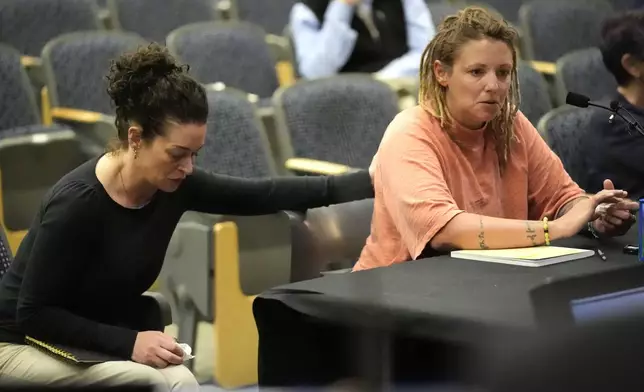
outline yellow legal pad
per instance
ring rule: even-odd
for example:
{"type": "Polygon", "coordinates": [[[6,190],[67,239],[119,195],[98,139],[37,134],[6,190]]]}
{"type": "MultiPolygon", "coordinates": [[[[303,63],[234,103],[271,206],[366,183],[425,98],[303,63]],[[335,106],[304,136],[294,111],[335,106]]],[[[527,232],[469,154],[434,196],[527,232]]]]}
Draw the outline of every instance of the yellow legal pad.
{"type": "Polygon", "coordinates": [[[70,362],[81,364],[88,364],[88,365],[101,363],[111,361],[117,361],[122,359],[109,355],[97,352],[82,349],[74,348],[65,345],[53,344],[49,344],[29,336],[25,336],[26,343],[43,351],[70,362]]]}
{"type": "Polygon", "coordinates": [[[584,258],[591,257],[596,253],[592,250],[550,246],[542,246],[540,247],[519,248],[511,249],[477,250],[463,250],[450,252],[451,257],[455,258],[523,266],[533,267],[537,267],[555,264],[584,258]]]}

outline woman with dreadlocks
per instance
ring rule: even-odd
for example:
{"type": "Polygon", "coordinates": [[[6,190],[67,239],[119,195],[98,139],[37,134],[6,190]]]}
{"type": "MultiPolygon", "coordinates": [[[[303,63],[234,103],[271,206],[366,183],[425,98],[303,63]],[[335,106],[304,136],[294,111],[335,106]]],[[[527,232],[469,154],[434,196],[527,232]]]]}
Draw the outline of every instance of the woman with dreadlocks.
{"type": "Polygon", "coordinates": [[[517,32],[502,19],[482,8],[469,7],[445,19],[424,52],[421,61],[419,106],[401,112],[388,127],[371,168],[375,191],[375,201],[371,233],[354,270],[386,266],[453,249],[492,249],[549,245],[551,241],[572,236],[582,231],[589,231],[597,236],[613,236],[625,233],[634,221],[629,210],[637,209],[638,204],[628,200],[626,191],[615,190],[609,179],[605,181],[603,190],[593,195],[585,194],[566,172],[559,158],[552,152],[533,126],[519,110],[519,88],[517,80],[517,32]]]}

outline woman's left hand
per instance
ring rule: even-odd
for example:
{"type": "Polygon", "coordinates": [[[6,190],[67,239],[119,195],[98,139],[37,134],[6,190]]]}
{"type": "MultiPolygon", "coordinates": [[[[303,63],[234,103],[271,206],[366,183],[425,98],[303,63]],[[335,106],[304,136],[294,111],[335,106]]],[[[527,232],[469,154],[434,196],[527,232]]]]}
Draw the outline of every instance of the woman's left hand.
{"type": "MultiPolygon", "coordinates": [[[[600,204],[596,209],[596,219],[591,223],[595,231],[599,234],[610,237],[624,235],[636,221],[636,216],[631,212],[639,210],[639,203],[627,199],[623,199],[616,203],[608,203],[600,204]]],[[[604,180],[604,189],[615,189],[611,180],[604,180]]]]}

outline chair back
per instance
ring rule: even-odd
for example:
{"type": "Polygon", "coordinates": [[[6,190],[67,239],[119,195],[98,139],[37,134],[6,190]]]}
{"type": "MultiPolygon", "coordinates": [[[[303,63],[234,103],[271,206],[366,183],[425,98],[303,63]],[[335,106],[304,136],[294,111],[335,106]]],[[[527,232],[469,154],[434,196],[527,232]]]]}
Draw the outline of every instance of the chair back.
{"type": "Polygon", "coordinates": [[[170,32],[184,25],[198,22],[213,21],[217,19],[217,14],[214,0],[165,0],[161,3],[157,0],[109,0],[108,6],[113,17],[116,28],[129,32],[135,33],[149,40],[164,44],[167,36],[170,32]]]}
{"type": "Polygon", "coordinates": [[[371,223],[373,211],[373,199],[361,200],[308,210],[305,216],[297,213],[289,212],[292,230],[291,277],[292,282],[316,278],[323,272],[352,268],[359,258],[371,230],[371,223]]]}
{"type": "Polygon", "coordinates": [[[453,4],[446,2],[433,2],[431,1],[427,4],[430,11],[433,24],[438,28],[439,24],[448,16],[457,13],[460,9],[465,8],[465,4],[457,5],[459,4],[453,4]]]}
{"type": "Polygon", "coordinates": [[[27,126],[40,123],[40,117],[38,113],[38,108],[28,76],[20,61],[21,55],[17,50],[6,45],[0,44],[0,91],[0,138],[3,138],[3,131],[14,128],[27,126]]]}
{"type": "Polygon", "coordinates": [[[551,149],[558,155],[562,162],[564,167],[574,181],[584,188],[587,182],[585,173],[586,169],[584,152],[582,148],[582,144],[591,118],[594,112],[592,108],[579,108],[566,105],[555,109],[543,116],[538,125],[539,132],[545,137],[551,149]]]}
{"type": "Polygon", "coordinates": [[[78,140],[76,135],[72,130],[60,128],[55,131],[49,127],[41,126],[41,133],[33,126],[28,134],[7,138],[0,140],[0,169],[2,173],[1,181],[4,222],[8,231],[16,231],[28,229],[40,208],[43,199],[52,186],[56,184],[63,176],[83,163],[90,157],[78,140]]]}
{"type": "Polygon", "coordinates": [[[111,31],[74,33],[61,36],[49,42],[44,48],[42,58],[51,105],[55,107],[66,107],[86,110],[108,114],[112,114],[113,110],[107,90],[106,76],[109,71],[111,63],[124,53],[135,50],[140,46],[145,45],[146,41],[137,35],[111,31]]]}
{"type": "Polygon", "coordinates": [[[602,23],[606,15],[613,11],[610,3],[603,1],[579,1],[533,0],[522,5],[519,12],[519,16],[524,37],[524,55],[525,59],[553,62],[557,61],[563,55],[574,50],[597,46],[601,41],[600,32],[602,23]]]}
{"type": "Polygon", "coordinates": [[[2,0],[0,4],[0,41],[10,45],[25,55],[39,57],[43,48],[47,42],[62,34],[79,31],[97,30],[102,28],[98,13],[98,7],[94,0],[2,0]]]}
{"type": "Polygon", "coordinates": [[[299,0],[273,0],[269,1],[261,0],[235,0],[232,2],[234,15],[240,20],[255,24],[263,28],[268,34],[281,35],[285,27],[288,23],[291,9],[299,0]]]}
{"type": "MultiPolygon", "coordinates": [[[[494,10],[509,22],[514,24],[518,21],[518,17],[519,11],[522,1],[518,0],[484,0],[482,1],[477,1],[473,2],[474,4],[485,8],[494,10]]],[[[472,1],[468,2],[472,4],[472,1]]]]}
{"type": "Polygon", "coordinates": [[[540,118],[552,109],[552,104],[547,83],[543,76],[525,61],[520,61],[518,69],[518,73],[521,101],[520,109],[533,125],[537,125],[540,118]]]}
{"type": "Polygon", "coordinates": [[[191,65],[190,74],[202,83],[223,83],[227,86],[257,95],[261,98],[270,97],[279,85],[276,72],[276,63],[265,40],[265,34],[259,27],[243,22],[215,22],[211,23],[198,23],[185,26],[173,31],[168,37],[167,44],[170,51],[181,61],[191,65]]]}
{"type": "Polygon", "coordinates": [[[588,96],[592,100],[598,100],[614,94],[617,88],[617,83],[614,77],[607,69],[603,61],[601,51],[596,47],[579,50],[566,54],[557,61],[557,71],[555,75],[555,82],[559,103],[564,104],[567,93],[570,91],[588,96]]]}
{"type": "Polygon", "coordinates": [[[295,51],[295,43],[292,30],[289,24],[284,29],[282,35],[286,40],[288,44],[289,56],[292,64],[296,79],[298,79],[302,76],[299,70],[299,62],[297,58],[297,55],[295,51]]]}
{"type": "Polygon", "coordinates": [[[197,165],[217,173],[250,178],[259,177],[267,177],[276,175],[275,165],[271,155],[268,140],[261,122],[257,115],[255,105],[249,101],[247,94],[232,89],[216,90],[210,88],[207,93],[209,108],[206,143],[196,160],[197,165]]]}
{"type": "Polygon", "coordinates": [[[397,95],[390,86],[367,75],[345,75],[310,81],[302,81],[292,86],[279,90],[273,98],[279,135],[280,163],[291,157],[310,158],[343,164],[356,168],[368,168],[387,127],[399,111],[397,95]]]}
{"type": "Polygon", "coordinates": [[[7,272],[12,261],[13,257],[4,229],[2,225],[0,225],[0,280],[2,280],[3,275],[7,272]]]}

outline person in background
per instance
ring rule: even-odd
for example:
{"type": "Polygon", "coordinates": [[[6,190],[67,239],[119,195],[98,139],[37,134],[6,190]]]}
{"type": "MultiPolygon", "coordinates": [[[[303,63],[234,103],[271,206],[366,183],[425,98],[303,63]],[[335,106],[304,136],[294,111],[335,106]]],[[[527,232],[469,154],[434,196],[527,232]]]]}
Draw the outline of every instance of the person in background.
{"type": "Polygon", "coordinates": [[[419,99],[420,105],[403,111],[391,122],[379,147],[372,168],[375,196],[371,233],[353,271],[386,266],[453,249],[493,249],[538,246],[588,230],[599,236],[612,236],[624,234],[635,221],[631,211],[639,205],[627,199],[627,192],[614,189],[609,179],[604,182],[604,189],[595,195],[585,194],[565,171],[560,160],[550,149],[527,118],[519,110],[519,95],[517,77],[517,32],[502,19],[479,7],[469,7],[445,19],[422,55],[419,99]]]}
{"type": "Polygon", "coordinates": [[[199,386],[191,372],[183,364],[183,352],[173,337],[165,333],[160,315],[142,295],[158,277],[170,239],[181,216],[188,210],[223,215],[263,215],[285,210],[299,210],[371,197],[374,191],[367,171],[335,176],[247,179],[214,174],[194,167],[194,159],[205,143],[208,111],[206,92],[200,84],[189,76],[187,66],[177,64],[164,47],[153,44],[121,57],[113,63],[108,79],[108,92],[115,106],[118,139],[107,153],[86,162],[63,177],[45,196],[38,214],[18,250],[14,261],[0,282],[0,379],[11,379],[56,387],[143,384],[156,386],[158,391],[196,391],[199,386]],[[115,359],[88,367],[66,362],[24,343],[27,336],[46,342],[107,354],[115,359]]]}
{"type": "MultiPolygon", "coordinates": [[[[610,120],[611,113],[600,109],[594,109],[585,138],[582,141],[582,152],[586,158],[587,176],[583,181],[587,191],[595,192],[601,189],[604,178],[611,178],[616,186],[629,192],[631,197],[638,198],[644,197],[644,136],[635,130],[630,130],[628,124],[617,115],[610,120]]],[[[615,100],[629,112],[640,125],[644,126],[644,9],[617,14],[605,20],[601,31],[602,41],[600,47],[605,65],[615,78],[618,85],[617,91],[603,103],[609,105],[610,100],[615,100]]]]}
{"type": "Polygon", "coordinates": [[[342,72],[365,73],[375,73],[382,78],[416,77],[419,71],[420,58],[424,48],[434,35],[435,31],[429,10],[424,0],[300,0],[292,9],[290,16],[290,25],[299,72],[305,78],[310,79],[331,76],[342,72]]]}

